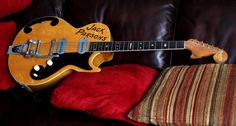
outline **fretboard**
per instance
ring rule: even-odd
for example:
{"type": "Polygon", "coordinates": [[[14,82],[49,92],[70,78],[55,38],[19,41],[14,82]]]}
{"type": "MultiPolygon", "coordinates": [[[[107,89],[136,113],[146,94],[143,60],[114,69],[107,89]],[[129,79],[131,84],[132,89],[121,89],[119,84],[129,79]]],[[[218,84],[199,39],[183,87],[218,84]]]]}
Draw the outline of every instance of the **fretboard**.
{"type": "Polygon", "coordinates": [[[185,49],[184,41],[113,41],[111,42],[90,42],[89,49],[90,52],[98,51],[101,52],[113,52],[130,51],[144,51],[161,50],[180,50],[185,49]]]}

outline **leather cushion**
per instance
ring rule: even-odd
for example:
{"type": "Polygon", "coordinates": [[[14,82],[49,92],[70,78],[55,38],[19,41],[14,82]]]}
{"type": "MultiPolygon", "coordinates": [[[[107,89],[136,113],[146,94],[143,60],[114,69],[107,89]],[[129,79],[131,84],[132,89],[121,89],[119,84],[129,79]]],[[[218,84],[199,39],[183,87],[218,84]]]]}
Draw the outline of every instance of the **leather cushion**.
{"type": "MultiPolygon", "coordinates": [[[[236,10],[236,5],[235,1],[231,0],[224,0],[226,1],[218,0],[181,0],[179,5],[178,16],[176,24],[176,31],[175,40],[185,40],[191,38],[197,39],[204,42],[226,50],[229,56],[227,63],[236,63],[236,57],[235,53],[236,43],[235,45],[236,37],[236,17],[234,13],[236,10]]],[[[190,53],[181,51],[176,51],[173,55],[173,65],[194,64],[214,63],[213,62],[212,58],[206,58],[199,60],[193,60],[189,59],[190,53]]]]}
{"type": "MultiPolygon", "coordinates": [[[[97,22],[101,22],[105,24],[109,27],[114,41],[142,41],[173,40],[173,32],[175,11],[175,4],[176,0],[145,0],[145,2],[142,0],[69,0],[66,5],[70,7],[65,7],[64,16],[62,17],[71,24],[76,27],[80,27],[90,23],[97,22]]],[[[142,52],[135,52],[115,53],[114,59],[109,63],[113,65],[116,64],[125,64],[136,63],[153,67],[158,68],[164,68],[170,65],[170,51],[150,51],[146,52],[140,51],[142,52]]]]}

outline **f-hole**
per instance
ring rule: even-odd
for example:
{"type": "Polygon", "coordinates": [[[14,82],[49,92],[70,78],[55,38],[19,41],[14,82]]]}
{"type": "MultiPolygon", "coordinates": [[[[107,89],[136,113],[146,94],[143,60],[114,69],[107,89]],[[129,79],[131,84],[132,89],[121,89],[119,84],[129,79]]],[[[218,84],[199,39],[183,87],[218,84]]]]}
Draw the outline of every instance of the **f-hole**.
{"type": "Polygon", "coordinates": [[[38,18],[34,20],[25,26],[23,30],[25,32],[23,33],[27,33],[26,34],[31,32],[32,30],[31,26],[38,23],[42,23],[44,21],[51,21],[50,25],[52,26],[56,26],[59,22],[59,19],[55,17],[51,17],[50,16],[46,17],[38,18]]]}

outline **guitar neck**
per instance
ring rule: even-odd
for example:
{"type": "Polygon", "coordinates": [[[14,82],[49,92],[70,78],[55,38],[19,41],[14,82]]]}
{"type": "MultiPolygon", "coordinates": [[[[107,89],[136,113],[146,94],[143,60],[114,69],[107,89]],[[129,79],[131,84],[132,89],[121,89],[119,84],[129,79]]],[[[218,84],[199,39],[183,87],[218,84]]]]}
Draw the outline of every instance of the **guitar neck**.
{"type": "Polygon", "coordinates": [[[88,52],[116,52],[133,51],[147,51],[164,50],[181,50],[185,49],[185,41],[113,41],[111,42],[90,42],[88,49],[88,52]]]}

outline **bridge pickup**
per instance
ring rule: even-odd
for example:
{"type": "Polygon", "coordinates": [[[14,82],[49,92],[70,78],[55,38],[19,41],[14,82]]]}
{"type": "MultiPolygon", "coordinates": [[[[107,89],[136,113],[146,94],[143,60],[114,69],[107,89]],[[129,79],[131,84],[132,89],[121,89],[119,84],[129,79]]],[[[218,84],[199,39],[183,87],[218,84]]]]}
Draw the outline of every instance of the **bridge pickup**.
{"type": "Polygon", "coordinates": [[[60,39],[58,42],[57,48],[57,52],[55,53],[60,54],[66,53],[65,52],[66,49],[67,43],[66,39],[60,39]]]}

